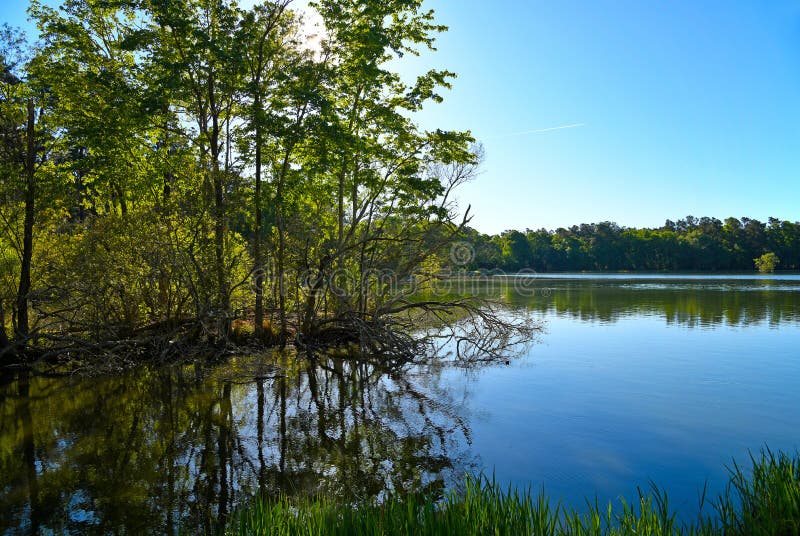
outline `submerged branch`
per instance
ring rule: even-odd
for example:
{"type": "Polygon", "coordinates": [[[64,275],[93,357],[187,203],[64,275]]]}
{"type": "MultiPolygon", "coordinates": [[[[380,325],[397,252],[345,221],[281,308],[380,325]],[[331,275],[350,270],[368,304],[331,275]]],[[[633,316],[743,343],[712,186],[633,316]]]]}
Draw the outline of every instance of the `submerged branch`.
{"type": "Polygon", "coordinates": [[[315,350],[339,346],[349,346],[360,354],[385,361],[404,363],[416,360],[423,356],[450,357],[459,363],[469,364],[506,360],[517,353],[542,330],[525,311],[514,311],[493,302],[476,298],[463,298],[449,301],[424,301],[416,302],[405,300],[391,308],[370,314],[346,313],[319,322],[312,333],[298,333],[295,342],[298,347],[315,350]]]}

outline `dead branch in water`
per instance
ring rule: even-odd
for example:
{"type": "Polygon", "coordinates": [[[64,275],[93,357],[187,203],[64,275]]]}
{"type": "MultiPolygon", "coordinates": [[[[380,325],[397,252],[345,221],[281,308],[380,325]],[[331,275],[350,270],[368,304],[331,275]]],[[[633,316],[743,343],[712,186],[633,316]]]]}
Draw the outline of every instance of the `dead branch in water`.
{"type": "Polygon", "coordinates": [[[297,346],[305,349],[316,350],[339,346],[353,346],[360,354],[391,362],[411,362],[423,356],[452,357],[455,361],[465,364],[506,360],[534,338],[541,329],[524,311],[514,311],[492,302],[475,298],[466,298],[448,301],[404,301],[397,303],[391,308],[372,314],[345,313],[319,322],[314,333],[298,333],[295,342],[297,346]]]}

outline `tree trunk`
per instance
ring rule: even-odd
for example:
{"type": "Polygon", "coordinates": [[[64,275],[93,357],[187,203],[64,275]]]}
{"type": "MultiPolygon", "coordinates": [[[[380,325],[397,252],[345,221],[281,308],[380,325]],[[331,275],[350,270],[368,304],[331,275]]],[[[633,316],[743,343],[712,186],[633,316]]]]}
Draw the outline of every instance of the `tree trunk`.
{"type": "Polygon", "coordinates": [[[35,165],[35,110],[33,100],[28,100],[27,111],[26,153],[25,164],[26,179],[24,197],[25,212],[23,234],[23,250],[21,262],[20,278],[17,296],[17,329],[16,338],[21,344],[23,349],[29,334],[29,312],[28,308],[31,285],[31,266],[33,250],[33,240],[35,189],[34,179],[35,165]]]}
{"type": "Polygon", "coordinates": [[[280,345],[281,349],[285,348],[288,334],[288,326],[286,308],[286,292],[285,255],[286,248],[285,225],[283,211],[282,207],[278,209],[278,219],[279,243],[277,271],[280,332],[280,345]]]}
{"type": "Polygon", "coordinates": [[[215,244],[215,258],[218,292],[218,306],[220,318],[220,335],[223,339],[227,339],[230,331],[230,300],[227,283],[225,261],[225,224],[223,186],[217,164],[214,162],[214,176],[215,206],[215,224],[214,228],[215,244]]]}
{"type": "Polygon", "coordinates": [[[215,97],[215,89],[213,77],[209,81],[209,103],[212,123],[210,139],[211,162],[212,166],[212,180],[214,195],[214,211],[215,267],[217,283],[218,329],[221,340],[227,340],[230,333],[230,299],[227,282],[225,260],[225,240],[226,230],[223,177],[220,171],[219,155],[220,151],[219,138],[221,128],[219,124],[219,114],[215,97]]]}
{"type": "Polygon", "coordinates": [[[319,272],[315,278],[313,285],[309,285],[309,291],[304,310],[301,330],[304,336],[311,336],[315,334],[316,328],[315,316],[318,299],[322,293],[325,282],[331,263],[330,257],[325,257],[320,261],[319,272]]]}
{"type": "Polygon", "coordinates": [[[285,348],[288,334],[288,327],[286,311],[285,259],[285,248],[286,250],[284,211],[283,200],[283,189],[284,183],[289,167],[290,149],[286,150],[277,186],[276,197],[276,205],[277,223],[279,238],[277,261],[278,295],[279,305],[280,327],[280,345],[281,349],[285,348]]]}
{"type": "Polygon", "coordinates": [[[0,300],[0,366],[2,366],[3,359],[1,358],[7,353],[10,343],[5,327],[6,324],[4,304],[2,300],[0,300]]]}
{"type": "Polygon", "coordinates": [[[263,334],[263,322],[264,318],[263,299],[264,270],[262,256],[262,221],[261,198],[261,175],[262,171],[261,154],[262,137],[261,116],[261,103],[258,99],[255,104],[256,114],[255,145],[255,181],[254,204],[255,219],[254,242],[255,288],[255,335],[260,338],[263,334]]]}

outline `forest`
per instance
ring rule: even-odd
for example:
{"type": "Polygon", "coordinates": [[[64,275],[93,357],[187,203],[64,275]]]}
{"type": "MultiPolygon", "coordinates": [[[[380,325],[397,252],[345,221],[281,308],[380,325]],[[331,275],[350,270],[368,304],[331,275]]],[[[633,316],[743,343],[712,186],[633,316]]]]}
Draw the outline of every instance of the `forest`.
{"type": "Polygon", "coordinates": [[[667,220],[661,228],[625,228],[611,222],[577,225],[552,231],[544,229],[520,231],[510,230],[494,236],[481,234],[473,229],[464,229],[462,239],[470,245],[469,261],[461,267],[473,270],[501,270],[506,271],[533,270],[537,272],[568,271],[745,271],[800,270],[800,223],[770,218],[766,224],[751,218],[727,218],[723,221],[716,218],[688,216],[676,221],[667,220]],[[755,261],[765,255],[772,261],[768,266],[755,261]]]}
{"type": "Polygon", "coordinates": [[[445,30],[417,0],[369,1],[322,0],[312,4],[320,21],[313,26],[286,0],[270,0],[245,10],[225,0],[66,0],[57,10],[33,0],[28,10],[40,33],[36,42],[4,25],[0,49],[0,364],[84,355],[128,359],[144,354],[163,359],[201,345],[223,350],[238,342],[309,347],[344,342],[368,352],[407,356],[420,353],[430,338],[413,334],[423,316],[465,339],[480,325],[502,331],[510,325],[470,300],[416,300],[401,286],[404,281],[420,282],[469,222],[469,208],[457,207],[453,191],[476,175],[483,150],[468,132],[420,129],[413,117],[426,104],[440,102],[455,74],[434,69],[405,80],[395,69],[403,57],[434,49],[435,34],[445,30]]]}

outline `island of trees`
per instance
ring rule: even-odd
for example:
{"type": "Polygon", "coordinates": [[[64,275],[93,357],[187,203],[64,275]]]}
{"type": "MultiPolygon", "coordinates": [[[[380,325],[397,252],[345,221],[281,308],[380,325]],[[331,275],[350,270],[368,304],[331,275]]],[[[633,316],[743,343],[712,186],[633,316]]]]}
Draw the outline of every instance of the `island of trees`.
{"type": "Polygon", "coordinates": [[[716,218],[688,216],[676,221],[667,220],[661,228],[626,228],[610,222],[577,225],[552,231],[544,229],[520,231],[510,230],[494,236],[481,234],[472,229],[465,230],[461,237],[470,244],[473,253],[464,267],[471,270],[502,270],[506,271],[533,270],[539,272],[572,271],[747,271],[800,270],[800,223],[770,217],[767,223],[745,217],[739,219],[731,217],[722,221],[716,218]]]}
{"type": "Polygon", "coordinates": [[[418,0],[382,1],[321,0],[313,4],[321,22],[312,29],[288,0],[269,0],[246,10],[227,0],[67,0],[56,10],[34,0],[28,10],[41,35],[33,45],[19,32],[4,26],[0,47],[0,365],[84,354],[106,358],[143,355],[159,358],[185,353],[190,344],[224,349],[240,339],[310,347],[336,340],[376,354],[409,356],[424,351],[418,333],[422,316],[452,327],[462,341],[480,324],[502,332],[507,323],[472,301],[414,300],[396,284],[424,277],[429,258],[444,253],[469,220],[469,211],[457,208],[452,191],[475,175],[481,152],[469,132],[420,129],[412,119],[425,103],[441,101],[454,73],[433,69],[407,81],[392,69],[403,56],[433,48],[435,34],[444,30],[418,0]]]}

